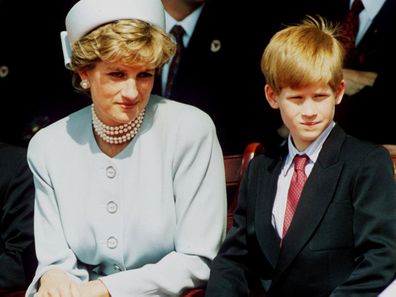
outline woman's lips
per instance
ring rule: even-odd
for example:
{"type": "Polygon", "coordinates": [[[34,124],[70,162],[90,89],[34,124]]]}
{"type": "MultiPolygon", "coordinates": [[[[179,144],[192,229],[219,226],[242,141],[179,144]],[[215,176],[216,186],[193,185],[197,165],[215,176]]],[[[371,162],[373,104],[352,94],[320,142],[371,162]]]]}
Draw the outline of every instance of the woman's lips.
{"type": "Polygon", "coordinates": [[[136,107],[138,105],[138,101],[134,101],[134,102],[129,101],[127,102],[121,102],[117,104],[126,109],[130,109],[136,107]]]}

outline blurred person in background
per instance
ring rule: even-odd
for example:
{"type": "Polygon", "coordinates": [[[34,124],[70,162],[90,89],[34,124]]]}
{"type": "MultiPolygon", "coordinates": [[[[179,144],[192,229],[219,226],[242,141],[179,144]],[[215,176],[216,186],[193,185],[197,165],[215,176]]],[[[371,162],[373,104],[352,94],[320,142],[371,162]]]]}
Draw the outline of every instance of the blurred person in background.
{"type": "Polygon", "coordinates": [[[171,33],[175,25],[183,27],[181,58],[170,85],[168,80],[170,76],[169,69],[172,62],[164,66],[161,76],[157,80],[153,92],[167,96],[172,99],[194,105],[208,113],[215,123],[220,143],[224,154],[241,154],[247,143],[254,141],[261,141],[269,152],[273,148],[277,148],[282,141],[277,131],[281,124],[279,115],[269,108],[266,103],[263,91],[264,81],[259,65],[262,51],[273,30],[275,16],[270,13],[263,19],[263,11],[270,11],[272,4],[264,4],[259,1],[249,1],[235,4],[225,0],[162,0],[166,13],[166,31],[171,33]]]}
{"type": "Polygon", "coordinates": [[[32,174],[28,166],[26,158],[26,149],[4,143],[0,143],[0,250],[0,296],[6,296],[7,293],[26,290],[33,277],[37,264],[34,247],[33,226],[34,192],[34,187],[32,174]]]}

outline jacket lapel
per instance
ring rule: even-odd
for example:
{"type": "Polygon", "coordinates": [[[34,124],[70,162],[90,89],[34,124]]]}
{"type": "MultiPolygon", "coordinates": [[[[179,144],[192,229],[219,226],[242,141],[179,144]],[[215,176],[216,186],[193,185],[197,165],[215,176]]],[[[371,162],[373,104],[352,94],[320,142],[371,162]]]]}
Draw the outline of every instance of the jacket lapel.
{"type": "Polygon", "coordinates": [[[255,218],[254,224],[256,228],[257,239],[264,254],[274,269],[276,268],[280,250],[280,239],[277,234],[271,223],[273,205],[276,192],[278,176],[280,174],[284,158],[280,158],[267,167],[262,167],[258,179],[259,183],[256,197],[255,218]]]}
{"type": "Polygon", "coordinates": [[[290,226],[287,234],[283,241],[277,268],[277,275],[281,274],[288,266],[309,241],[326,212],[335,192],[337,183],[342,170],[343,164],[339,162],[339,155],[342,144],[345,138],[345,134],[341,128],[336,125],[324,144],[317,161],[313,169],[306,182],[292,222],[290,226]]]}

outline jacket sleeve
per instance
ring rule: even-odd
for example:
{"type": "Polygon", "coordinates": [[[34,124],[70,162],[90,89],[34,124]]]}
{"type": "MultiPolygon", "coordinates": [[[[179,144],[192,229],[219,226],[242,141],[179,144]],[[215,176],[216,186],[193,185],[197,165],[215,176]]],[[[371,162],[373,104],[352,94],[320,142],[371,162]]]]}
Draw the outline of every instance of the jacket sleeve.
{"type": "Polygon", "coordinates": [[[358,172],[354,181],[351,199],[354,211],[353,220],[354,241],[355,259],[354,258],[355,268],[347,279],[332,292],[331,297],[376,296],[371,292],[380,292],[391,282],[395,275],[396,263],[396,190],[393,172],[393,163],[387,151],[384,148],[380,147],[371,151],[360,164],[358,172]]]}
{"type": "Polygon", "coordinates": [[[34,230],[36,253],[38,262],[38,266],[34,277],[27,290],[26,296],[34,296],[38,289],[39,280],[44,273],[55,268],[59,268],[66,272],[70,278],[77,282],[88,281],[89,277],[87,269],[79,264],[75,255],[66,240],[61,220],[55,191],[52,184],[51,177],[47,170],[45,142],[40,142],[35,137],[29,142],[28,153],[28,163],[33,175],[35,188],[34,221],[34,230]]]}
{"type": "Polygon", "coordinates": [[[218,254],[212,262],[210,276],[205,296],[210,297],[216,297],[225,296],[230,297],[245,296],[249,296],[248,273],[248,254],[247,231],[247,214],[248,194],[247,194],[249,170],[252,166],[249,166],[240,187],[238,202],[238,206],[234,214],[233,225],[229,231],[223,244],[218,254]]]}

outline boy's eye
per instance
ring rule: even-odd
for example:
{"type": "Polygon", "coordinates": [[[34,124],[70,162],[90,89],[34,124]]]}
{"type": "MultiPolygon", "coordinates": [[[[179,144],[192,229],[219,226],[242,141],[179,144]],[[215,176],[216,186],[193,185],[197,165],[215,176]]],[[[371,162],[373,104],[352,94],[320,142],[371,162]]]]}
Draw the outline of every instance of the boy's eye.
{"type": "Polygon", "coordinates": [[[304,98],[301,96],[293,96],[289,97],[289,100],[301,100],[304,98]]]}
{"type": "Polygon", "coordinates": [[[318,94],[314,96],[314,99],[318,100],[322,100],[327,98],[328,96],[325,94],[318,94]]]}

